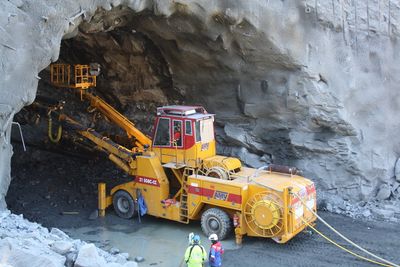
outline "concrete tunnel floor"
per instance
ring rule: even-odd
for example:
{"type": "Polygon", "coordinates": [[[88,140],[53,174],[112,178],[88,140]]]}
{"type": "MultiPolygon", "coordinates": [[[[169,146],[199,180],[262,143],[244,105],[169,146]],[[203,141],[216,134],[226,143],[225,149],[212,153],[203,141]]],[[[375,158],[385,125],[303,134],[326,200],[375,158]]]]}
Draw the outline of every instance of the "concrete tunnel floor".
{"type": "MultiPolygon", "coordinates": [[[[6,199],[10,210],[17,214],[23,214],[25,218],[42,224],[47,227],[56,227],[62,229],[72,237],[91,242],[106,250],[117,248],[123,252],[129,252],[131,260],[136,256],[143,256],[146,260],[139,266],[180,266],[187,243],[187,235],[191,232],[200,233],[203,245],[208,249],[210,245],[206,237],[202,234],[199,222],[193,222],[187,225],[147,216],[142,217],[141,222],[136,219],[127,220],[117,217],[111,207],[104,218],[89,219],[91,213],[96,209],[97,201],[96,183],[102,181],[112,183],[124,176],[111,163],[101,157],[92,157],[76,154],[60,154],[60,150],[49,151],[30,146],[24,153],[20,144],[14,142],[14,154],[12,164],[12,182],[6,199]],[[63,212],[76,212],[72,215],[63,215],[63,212]]],[[[359,260],[335,247],[318,235],[303,232],[286,244],[278,244],[269,239],[245,237],[242,247],[235,246],[233,235],[221,242],[226,250],[224,257],[224,266],[364,266],[374,266],[372,264],[359,260]]],[[[400,245],[400,229],[397,224],[382,222],[365,222],[321,211],[320,215],[345,235],[371,252],[396,263],[400,263],[400,255],[397,249],[400,245]]],[[[348,246],[319,222],[316,228],[338,241],[342,245],[348,246]]]]}

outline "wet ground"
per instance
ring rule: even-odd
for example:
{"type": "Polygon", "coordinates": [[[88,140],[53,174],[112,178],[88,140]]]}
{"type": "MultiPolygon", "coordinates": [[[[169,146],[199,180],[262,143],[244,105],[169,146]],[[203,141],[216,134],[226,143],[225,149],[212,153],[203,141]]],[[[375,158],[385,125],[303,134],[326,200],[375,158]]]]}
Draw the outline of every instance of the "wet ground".
{"type": "MultiPolygon", "coordinates": [[[[97,183],[101,181],[109,183],[115,183],[127,178],[103,157],[89,157],[83,154],[55,150],[51,152],[28,147],[28,152],[22,153],[20,146],[15,145],[15,154],[13,158],[13,179],[6,199],[10,209],[17,214],[23,213],[26,218],[40,223],[47,227],[57,227],[64,230],[73,237],[92,242],[105,249],[117,248],[130,254],[132,259],[136,256],[143,256],[146,260],[139,266],[180,266],[187,243],[187,235],[191,232],[201,233],[198,221],[187,225],[146,216],[140,222],[136,219],[132,220],[125,220],[116,216],[112,209],[108,209],[106,218],[89,219],[90,214],[97,208],[97,183]]],[[[236,247],[233,236],[222,242],[226,250],[224,257],[224,266],[373,266],[372,264],[361,261],[335,247],[316,234],[302,233],[286,244],[277,244],[271,240],[258,238],[245,238],[242,247],[236,247]]],[[[338,215],[321,212],[319,214],[340,231],[354,241],[374,253],[396,263],[400,263],[400,254],[398,250],[400,243],[400,225],[383,222],[368,222],[358,221],[338,215]]],[[[330,232],[326,227],[319,223],[317,228],[344,245],[345,243],[330,232]]],[[[208,249],[209,243],[201,234],[203,245],[208,249]]]]}

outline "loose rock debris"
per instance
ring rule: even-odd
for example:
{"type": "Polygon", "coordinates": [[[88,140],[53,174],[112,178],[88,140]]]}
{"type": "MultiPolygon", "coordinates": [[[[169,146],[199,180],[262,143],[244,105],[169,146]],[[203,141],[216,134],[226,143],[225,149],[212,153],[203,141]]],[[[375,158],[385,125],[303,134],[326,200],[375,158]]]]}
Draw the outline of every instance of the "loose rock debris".
{"type": "Polygon", "coordinates": [[[88,243],[84,241],[72,239],[62,231],[56,228],[49,230],[37,223],[30,222],[21,215],[16,215],[7,210],[0,213],[0,261],[2,266],[10,266],[17,267],[21,266],[40,267],[46,266],[51,267],[65,266],[72,267],[138,267],[137,262],[126,260],[130,256],[115,249],[112,254],[98,248],[93,244],[88,243]]]}

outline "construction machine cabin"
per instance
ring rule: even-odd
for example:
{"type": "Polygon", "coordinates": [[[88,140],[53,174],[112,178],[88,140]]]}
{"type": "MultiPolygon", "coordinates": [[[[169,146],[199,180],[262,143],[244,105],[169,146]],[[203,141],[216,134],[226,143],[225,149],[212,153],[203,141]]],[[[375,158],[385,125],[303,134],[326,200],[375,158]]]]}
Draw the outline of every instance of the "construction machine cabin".
{"type": "Polygon", "coordinates": [[[299,175],[295,168],[273,165],[258,169],[243,167],[239,159],[216,154],[216,143],[214,129],[214,114],[210,114],[202,106],[166,106],[158,108],[154,124],[153,136],[150,138],[137,129],[131,121],[97,96],[91,93],[86,89],[95,87],[98,65],[76,65],[72,74],[71,66],[66,64],[52,64],[51,69],[51,81],[54,86],[79,89],[82,100],[87,100],[92,108],[96,109],[108,118],[110,122],[122,128],[132,143],[129,147],[123,146],[76,121],[67,114],[53,108],[52,112],[57,112],[65,127],[90,140],[97,149],[108,154],[110,160],[132,177],[131,181],[107,189],[104,183],[98,184],[98,206],[100,215],[104,216],[107,208],[112,205],[119,216],[128,219],[138,214],[139,205],[145,205],[149,215],[188,224],[192,220],[200,220],[203,232],[207,235],[216,233],[222,240],[234,230],[237,243],[241,243],[243,235],[271,238],[277,242],[284,243],[294,237],[309,224],[313,223],[316,219],[309,209],[316,211],[316,192],[313,182],[299,175]]]}

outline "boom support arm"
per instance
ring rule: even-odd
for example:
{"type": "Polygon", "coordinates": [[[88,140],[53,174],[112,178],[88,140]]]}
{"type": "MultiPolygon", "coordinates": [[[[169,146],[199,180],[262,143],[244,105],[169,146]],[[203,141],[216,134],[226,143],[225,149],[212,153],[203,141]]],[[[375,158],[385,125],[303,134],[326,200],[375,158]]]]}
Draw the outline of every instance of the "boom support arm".
{"type": "Polygon", "coordinates": [[[98,110],[114,123],[126,131],[127,135],[136,139],[135,144],[137,147],[142,148],[146,145],[150,147],[152,142],[151,143],[151,139],[135,127],[135,125],[123,115],[116,110],[102,99],[88,92],[84,92],[83,95],[89,102],[90,100],[90,105],[98,110]]]}
{"type": "Polygon", "coordinates": [[[108,154],[108,158],[127,173],[130,175],[135,175],[136,171],[136,156],[137,154],[122,146],[117,144],[108,138],[101,135],[92,129],[86,128],[82,125],[75,121],[71,118],[63,114],[61,114],[59,118],[72,129],[78,132],[78,133],[91,141],[96,144],[98,149],[108,154]]]}

